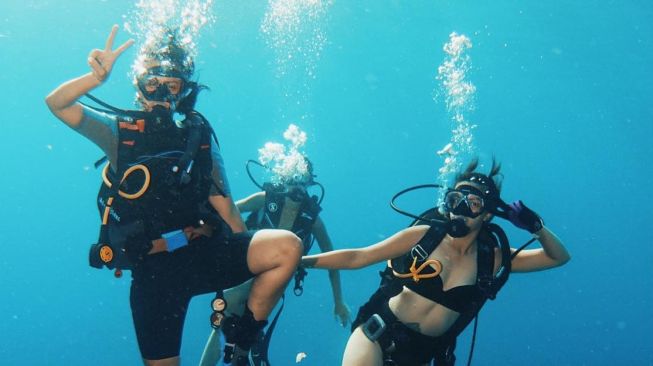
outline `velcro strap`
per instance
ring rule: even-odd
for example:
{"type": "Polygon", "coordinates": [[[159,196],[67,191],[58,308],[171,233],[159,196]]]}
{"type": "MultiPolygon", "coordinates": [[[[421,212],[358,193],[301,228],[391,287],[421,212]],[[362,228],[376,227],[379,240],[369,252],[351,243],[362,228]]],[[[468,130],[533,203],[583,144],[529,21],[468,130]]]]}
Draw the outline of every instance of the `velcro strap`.
{"type": "Polygon", "coordinates": [[[187,245],[193,240],[201,236],[211,237],[213,232],[212,227],[208,225],[204,225],[197,228],[191,226],[187,227],[182,230],[177,230],[162,234],[160,238],[152,240],[152,248],[147,254],[153,254],[163,252],[165,251],[172,252],[187,245]]]}

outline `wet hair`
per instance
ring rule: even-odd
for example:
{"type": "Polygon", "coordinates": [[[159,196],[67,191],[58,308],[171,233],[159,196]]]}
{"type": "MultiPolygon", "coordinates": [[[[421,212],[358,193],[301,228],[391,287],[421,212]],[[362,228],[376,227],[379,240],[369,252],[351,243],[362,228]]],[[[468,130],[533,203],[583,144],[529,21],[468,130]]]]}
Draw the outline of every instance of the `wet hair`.
{"type": "Polygon", "coordinates": [[[479,158],[474,158],[463,171],[458,173],[455,177],[455,185],[461,182],[472,182],[480,185],[485,188],[484,190],[486,195],[499,198],[500,194],[503,176],[500,172],[501,164],[497,162],[493,156],[490,172],[486,175],[476,171],[479,164],[479,158]]]}
{"type": "Polygon", "coordinates": [[[191,82],[189,81],[187,86],[191,91],[188,96],[181,99],[177,104],[176,111],[181,112],[179,113],[187,114],[193,111],[195,107],[199,93],[204,90],[210,90],[207,86],[200,84],[196,82],[191,82]]]}

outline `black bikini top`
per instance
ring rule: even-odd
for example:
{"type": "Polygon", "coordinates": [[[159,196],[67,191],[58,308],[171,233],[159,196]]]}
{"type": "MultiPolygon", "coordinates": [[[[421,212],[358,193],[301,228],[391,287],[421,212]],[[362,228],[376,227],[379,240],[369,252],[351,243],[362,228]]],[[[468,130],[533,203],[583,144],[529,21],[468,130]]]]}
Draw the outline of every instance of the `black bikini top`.
{"type": "MultiPolygon", "coordinates": [[[[424,297],[459,313],[464,313],[475,310],[480,302],[484,301],[485,297],[484,293],[478,284],[458,286],[444,291],[441,275],[442,265],[437,259],[427,259],[442,240],[445,234],[441,226],[433,225],[427,232],[421,240],[412,248],[410,252],[400,257],[388,261],[388,265],[396,278],[401,279],[404,286],[424,297]]],[[[488,260],[479,258],[477,262],[477,266],[488,260]]],[[[491,263],[493,267],[494,260],[492,255],[491,263]]]]}
{"type": "MultiPolygon", "coordinates": [[[[476,284],[470,285],[465,285],[454,287],[445,291],[443,288],[443,281],[439,274],[432,278],[419,279],[416,281],[412,279],[406,282],[404,286],[424,297],[440,304],[458,313],[464,313],[473,309],[473,304],[476,304],[483,299],[483,295],[476,284]]],[[[430,265],[420,273],[425,275],[428,273],[437,273],[430,265]]]]}

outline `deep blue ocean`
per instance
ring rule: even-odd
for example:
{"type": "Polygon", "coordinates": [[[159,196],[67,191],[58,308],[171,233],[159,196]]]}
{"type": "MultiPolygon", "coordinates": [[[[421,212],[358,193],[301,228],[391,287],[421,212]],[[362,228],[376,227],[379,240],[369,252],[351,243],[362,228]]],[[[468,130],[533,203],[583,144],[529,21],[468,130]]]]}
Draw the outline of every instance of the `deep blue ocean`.
{"type": "MultiPolygon", "coordinates": [[[[235,199],[256,191],[243,166],[266,141],[279,141],[289,123],[295,123],[308,133],[306,150],[326,191],[322,216],[336,248],[362,247],[394,233],[411,222],[388,207],[391,195],[408,186],[435,182],[442,159],[435,154],[451,139],[451,120],[443,101],[435,99],[437,69],[445,57],[442,48],[454,31],[471,38],[469,80],[476,84],[475,110],[465,115],[474,125],[474,143],[482,161],[487,164],[493,155],[504,164],[503,198],[508,201],[520,199],[542,215],[547,225],[562,238],[573,258],[567,265],[550,271],[514,275],[495,300],[481,311],[473,365],[653,365],[653,239],[651,234],[653,173],[649,161],[653,153],[653,4],[649,1],[553,1],[335,0],[317,23],[327,42],[311,62],[312,77],[300,65],[279,76],[278,56],[266,41],[260,27],[269,5],[264,0],[218,1],[211,7],[217,22],[201,31],[196,77],[212,89],[201,95],[197,108],[209,118],[218,135],[235,199]]],[[[58,121],[47,109],[43,98],[60,83],[87,72],[86,58],[91,48],[102,48],[112,25],[129,22],[134,2],[111,0],[1,0],[0,11],[0,104],[3,116],[0,149],[0,365],[140,365],[129,307],[129,275],[116,280],[110,271],[93,270],[87,263],[88,245],[96,241],[100,222],[95,204],[101,173],[92,166],[103,152],[58,121]]],[[[349,331],[336,324],[326,271],[310,271],[303,297],[289,296],[269,353],[274,366],[294,365],[297,352],[308,354],[302,365],[339,365],[349,331]]],[[[209,295],[193,299],[183,332],[182,365],[197,364],[209,331],[209,295]]],[[[133,46],[118,62],[109,81],[93,93],[117,106],[132,109],[134,91],[128,71],[137,49],[133,46]]],[[[378,285],[380,265],[342,274],[345,299],[354,313],[378,285]]],[[[432,191],[405,197],[405,207],[417,212],[434,204],[432,191]]],[[[457,350],[459,364],[465,364],[472,334],[469,328],[460,338],[457,350]]],[[[530,236],[499,219],[516,247],[530,236]]],[[[117,45],[131,36],[121,28],[117,45]]]]}

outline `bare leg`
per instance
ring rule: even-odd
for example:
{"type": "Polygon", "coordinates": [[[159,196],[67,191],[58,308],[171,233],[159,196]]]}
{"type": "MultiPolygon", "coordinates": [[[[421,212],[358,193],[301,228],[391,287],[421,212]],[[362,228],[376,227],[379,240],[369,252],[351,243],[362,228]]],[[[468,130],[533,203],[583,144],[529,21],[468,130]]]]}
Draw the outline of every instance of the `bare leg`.
{"type": "Polygon", "coordinates": [[[282,295],[288,282],[292,277],[299,263],[303,251],[300,239],[290,231],[282,230],[260,230],[253,236],[247,255],[247,261],[250,271],[257,275],[253,282],[247,305],[252,312],[256,320],[262,320],[266,319],[282,295]]]}
{"type": "MultiPolygon", "coordinates": [[[[235,287],[224,291],[224,298],[227,303],[226,315],[230,315],[235,314],[240,316],[243,312],[252,284],[252,279],[235,287]]],[[[218,364],[222,355],[222,349],[220,343],[220,334],[219,330],[213,329],[208,339],[200,361],[200,366],[214,366],[218,364]]]]}
{"type": "Polygon", "coordinates": [[[378,343],[370,341],[364,334],[359,326],[351,335],[347,343],[343,358],[342,366],[383,366],[383,357],[381,349],[378,343]]]}
{"type": "Polygon", "coordinates": [[[180,357],[175,357],[158,360],[149,360],[143,359],[144,365],[149,366],[179,366],[180,364],[180,357]]]}

